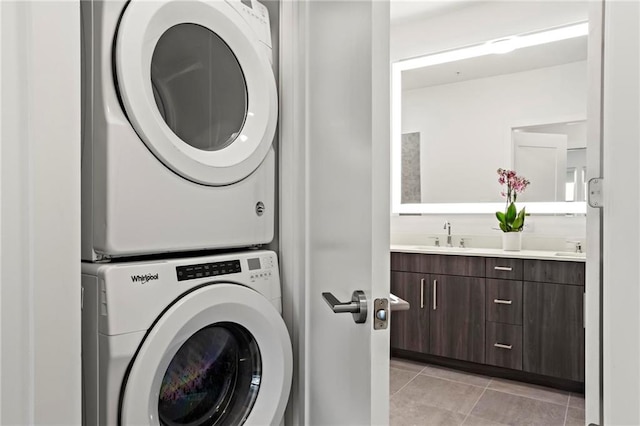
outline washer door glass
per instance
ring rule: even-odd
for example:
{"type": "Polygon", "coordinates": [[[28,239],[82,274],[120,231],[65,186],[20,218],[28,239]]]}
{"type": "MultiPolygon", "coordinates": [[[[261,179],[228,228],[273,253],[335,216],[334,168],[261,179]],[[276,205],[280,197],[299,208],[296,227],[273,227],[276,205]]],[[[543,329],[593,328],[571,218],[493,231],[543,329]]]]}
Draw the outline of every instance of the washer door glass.
{"type": "Polygon", "coordinates": [[[242,326],[232,323],[217,323],[202,329],[194,334],[183,344],[169,364],[161,383],[158,405],[159,424],[168,426],[181,425],[207,425],[218,424],[239,425],[244,423],[256,400],[261,381],[262,365],[258,346],[252,335],[242,326]]]}
{"type": "Polygon", "coordinates": [[[198,149],[206,151],[217,151],[230,145],[239,135],[247,116],[247,87],[243,73],[236,57],[226,43],[212,31],[199,25],[185,23],[173,26],[160,37],[153,54],[151,64],[151,79],[155,101],[162,117],[173,132],[186,143],[198,149]]]}

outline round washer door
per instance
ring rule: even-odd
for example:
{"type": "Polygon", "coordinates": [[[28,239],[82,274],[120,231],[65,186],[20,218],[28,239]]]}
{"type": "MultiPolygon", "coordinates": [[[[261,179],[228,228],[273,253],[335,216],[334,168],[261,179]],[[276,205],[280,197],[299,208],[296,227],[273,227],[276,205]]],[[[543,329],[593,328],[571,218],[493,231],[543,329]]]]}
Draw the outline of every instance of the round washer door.
{"type": "Polygon", "coordinates": [[[185,295],[169,308],[155,323],[141,345],[132,363],[122,391],[120,410],[120,425],[203,425],[278,424],[283,417],[290,390],[292,375],[292,352],[290,339],[282,317],[267,299],[255,291],[237,284],[220,283],[208,285],[185,295]]]}
{"type": "Polygon", "coordinates": [[[187,179],[205,185],[222,186],[242,180],[254,171],[264,159],[273,141],[277,118],[277,94],[274,76],[265,47],[239,13],[224,1],[131,0],[125,10],[118,29],[115,50],[115,67],[119,93],[129,121],[148,148],[168,168],[187,179]]]}

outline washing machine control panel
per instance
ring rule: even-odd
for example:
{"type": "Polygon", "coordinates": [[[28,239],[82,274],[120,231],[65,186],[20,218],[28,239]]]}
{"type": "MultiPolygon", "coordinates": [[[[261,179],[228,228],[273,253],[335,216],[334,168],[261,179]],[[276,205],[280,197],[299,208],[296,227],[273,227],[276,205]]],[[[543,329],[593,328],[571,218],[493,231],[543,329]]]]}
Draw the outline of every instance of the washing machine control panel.
{"type": "Polygon", "coordinates": [[[249,269],[249,277],[252,282],[263,280],[269,280],[273,278],[275,273],[271,270],[274,268],[274,258],[270,255],[253,258],[248,258],[247,261],[249,269]]]}
{"type": "Polygon", "coordinates": [[[176,267],[177,280],[180,281],[225,275],[241,272],[240,260],[231,260],[229,261],[216,262],[181,266],[176,267]]]}

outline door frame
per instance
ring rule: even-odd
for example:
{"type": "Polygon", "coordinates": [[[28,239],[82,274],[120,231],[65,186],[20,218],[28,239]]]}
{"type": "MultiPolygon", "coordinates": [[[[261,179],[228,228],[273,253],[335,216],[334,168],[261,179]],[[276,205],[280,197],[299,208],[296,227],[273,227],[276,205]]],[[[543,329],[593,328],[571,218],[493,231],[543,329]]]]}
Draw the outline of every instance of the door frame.
{"type": "Polygon", "coordinates": [[[0,191],[0,372],[0,424],[81,424],[81,381],[80,198],[81,105],[80,90],[80,18],[79,1],[55,1],[0,2],[0,39],[2,46],[0,57],[0,191]]]}
{"type": "MultiPolygon", "coordinates": [[[[593,208],[587,205],[586,238],[588,243],[586,258],[584,306],[585,346],[585,419],[587,424],[603,424],[602,361],[602,290],[603,276],[602,251],[603,215],[601,209],[593,208]]],[[[588,86],[587,101],[587,173],[586,180],[603,176],[602,162],[603,158],[602,123],[602,108],[603,28],[603,14],[604,0],[597,0],[589,3],[588,18],[589,16],[588,67],[587,82],[588,86]]]]}

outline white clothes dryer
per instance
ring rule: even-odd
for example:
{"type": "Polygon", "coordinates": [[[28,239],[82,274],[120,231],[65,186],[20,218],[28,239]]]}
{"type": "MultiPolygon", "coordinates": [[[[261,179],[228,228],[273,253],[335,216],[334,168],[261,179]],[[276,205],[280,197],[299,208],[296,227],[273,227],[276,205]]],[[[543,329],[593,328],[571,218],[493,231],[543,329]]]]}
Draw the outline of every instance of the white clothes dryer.
{"type": "Polygon", "coordinates": [[[82,263],[82,306],[83,422],[86,426],[104,425],[281,425],[292,381],[292,350],[290,338],[281,315],[281,294],[276,253],[256,250],[223,255],[150,262],[82,263]]]}
{"type": "Polygon", "coordinates": [[[267,8],[256,0],[82,0],[81,5],[83,53],[82,258],[86,260],[168,252],[253,246],[271,242],[274,230],[275,154],[272,146],[277,120],[277,91],[272,67],[270,22],[267,8]]]}

